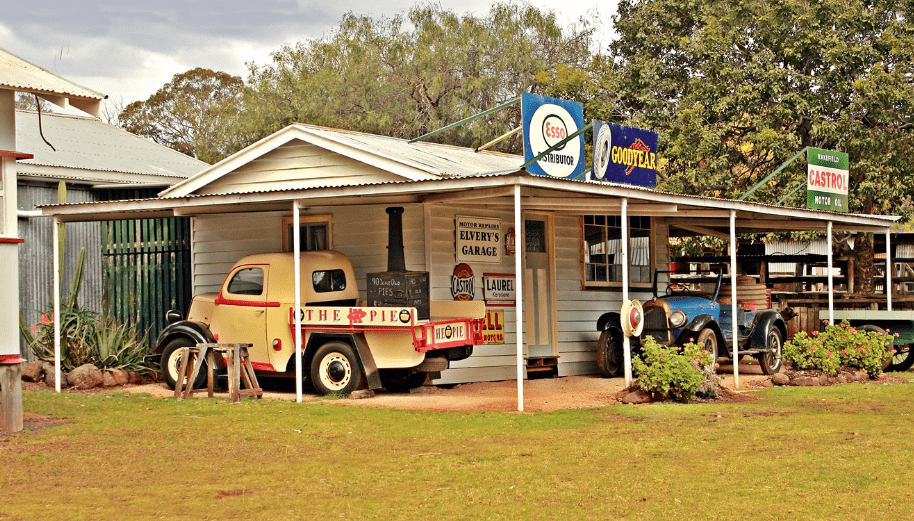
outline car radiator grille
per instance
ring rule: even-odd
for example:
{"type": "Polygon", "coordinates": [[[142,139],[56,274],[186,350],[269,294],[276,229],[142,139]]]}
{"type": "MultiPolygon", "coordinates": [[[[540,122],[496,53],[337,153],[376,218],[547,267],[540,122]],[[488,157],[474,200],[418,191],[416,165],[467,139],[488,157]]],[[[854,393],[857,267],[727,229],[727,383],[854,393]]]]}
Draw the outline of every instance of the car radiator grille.
{"type": "Polygon", "coordinates": [[[667,317],[664,309],[660,307],[649,307],[644,310],[645,314],[645,325],[641,337],[651,336],[659,343],[670,343],[670,333],[667,324],[667,317]]]}

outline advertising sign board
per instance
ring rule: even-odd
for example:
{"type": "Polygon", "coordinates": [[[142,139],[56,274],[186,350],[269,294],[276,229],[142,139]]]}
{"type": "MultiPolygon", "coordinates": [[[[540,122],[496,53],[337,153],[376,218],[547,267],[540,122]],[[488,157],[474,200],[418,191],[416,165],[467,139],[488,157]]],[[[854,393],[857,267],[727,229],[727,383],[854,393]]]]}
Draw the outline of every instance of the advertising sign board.
{"type": "Polygon", "coordinates": [[[658,135],[650,131],[594,120],[594,140],[593,173],[594,179],[603,181],[625,183],[652,188],[656,186],[656,170],[658,135]]]}
{"type": "Polygon", "coordinates": [[[504,314],[504,310],[493,310],[487,309],[486,314],[485,321],[483,325],[483,341],[484,345],[499,345],[505,343],[504,314]]]}
{"type": "MultiPolygon", "coordinates": [[[[553,98],[524,93],[521,100],[522,108],[525,161],[529,161],[584,127],[582,104],[553,98]]],[[[527,171],[533,174],[554,177],[577,177],[585,172],[584,138],[582,134],[548,154],[528,167],[527,171]]]]}
{"type": "Polygon", "coordinates": [[[836,211],[848,211],[848,197],[849,159],[846,153],[818,149],[810,147],[807,150],[808,174],[807,197],[807,204],[808,208],[836,211]]]}
{"type": "Polygon", "coordinates": [[[503,247],[501,241],[501,223],[500,219],[463,216],[456,216],[456,262],[472,262],[495,263],[501,262],[503,247]]]}
{"type": "Polygon", "coordinates": [[[515,284],[516,279],[514,274],[507,274],[483,273],[484,287],[484,298],[488,306],[514,306],[516,302],[516,293],[515,284]]]}

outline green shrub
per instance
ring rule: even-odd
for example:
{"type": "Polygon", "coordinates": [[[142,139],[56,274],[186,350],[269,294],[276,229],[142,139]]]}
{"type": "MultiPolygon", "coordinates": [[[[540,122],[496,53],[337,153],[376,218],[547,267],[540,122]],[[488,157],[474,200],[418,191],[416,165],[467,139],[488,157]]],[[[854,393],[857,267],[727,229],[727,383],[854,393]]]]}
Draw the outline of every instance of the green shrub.
{"type": "Polygon", "coordinates": [[[893,335],[871,331],[864,331],[850,326],[846,320],[836,325],[826,324],[823,331],[799,332],[792,339],[785,342],[783,349],[783,358],[799,369],[817,369],[832,376],[836,375],[841,367],[864,369],[873,378],[882,372],[883,365],[891,358],[895,351],[892,346],[893,335]]]}
{"type": "Polygon", "coordinates": [[[711,356],[704,348],[703,343],[688,343],[680,348],[676,346],[668,347],[661,346],[649,335],[642,347],[642,356],[633,358],[632,365],[639,378],[638,382],[641,389],[645,391],[669,396],[675,400],[684,402],[699,395],[711,397],[716,396],[716,378],[714,374],[714,361],[711,356]]]}

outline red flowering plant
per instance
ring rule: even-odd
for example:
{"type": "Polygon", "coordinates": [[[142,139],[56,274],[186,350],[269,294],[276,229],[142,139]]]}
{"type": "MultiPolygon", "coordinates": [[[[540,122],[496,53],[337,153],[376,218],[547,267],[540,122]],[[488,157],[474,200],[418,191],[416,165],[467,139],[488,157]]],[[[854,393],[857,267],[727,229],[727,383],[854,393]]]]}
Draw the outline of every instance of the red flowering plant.
{"type": "Polygon", "coordinates": [[[826,322],[823,331],[799,332],[783,345],[783,358],[799,369],[817,369],[834,377],[841,367],[864,369],[872,377],[878,376],[894,354],[893,337],[887,329],[885,333],[878,331],[868,331],[852,327],[846,320],[836,325],[826,322]]]}
{"type": "Polygon", "coordinates": [[[642,348],[641,358],[635,356],[632,361],[633,368],[639,377],[638,384],[642,390],[669,396],[675,400],[684,402],[696,396],[716,397],[716,378],[714,374],[714,361],[702,343],[688,343],[681,347],[676,346],[664,347],[657,343],[652,337],[648,336],[642,348]]]}

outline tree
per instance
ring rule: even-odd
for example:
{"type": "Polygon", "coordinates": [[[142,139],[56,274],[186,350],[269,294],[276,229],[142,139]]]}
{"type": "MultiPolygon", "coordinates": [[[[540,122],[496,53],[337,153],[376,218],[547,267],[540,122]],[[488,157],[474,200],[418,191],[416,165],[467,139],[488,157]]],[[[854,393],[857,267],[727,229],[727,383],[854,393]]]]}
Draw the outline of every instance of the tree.
{"type": "MultiPolygon", "coordinates": [[[[272,62],[262,66],[252,65],[244,100],[246,125],[239,129],[241,140],[248,143],[296,121],[408,138],[412,138],[514,99],[522,92],[544,92],[537,76],[558,66],[581,70],[590,58],[592,27],[583,21],[564,30],[558,23],[554,12],[518,2],[492,3],[488,16],[459,15],[433,4],[418,4],[405,15],[379,19],[347,13],[334,33],[322,39],[314,39],[283,47],[272,55],[272,62]]],[[[475,147],[520,125],[520,108],[516,106],[438,136],[437,141],[475,147]]],[[[522,150],[522,140],[517,136],[501,149],[516,152],[522,150]]]]}
{"type": "Polygon", "coordinates": [[[243,85],[242,78],[224,73],[201,68],[196,68],[174,76],[171,82],[167,83],[146,101],[139,101],[129,104],[118,116],[120,125],[127,130],[206,162],[213,163],[233,152],[232,140],[227,137],[226,129],[231,126],[239,113],[238,103],[243,85]]]}
{"type": "Polygon", "coordinates": [[[34,94],[28,93],[16,92],[15,107],[18,110],[36,110],[40,107],[41,111],[47,113],[53,112],[52,104],[38,97],[34,94]]]}
{"type": "MultiPolygon", "coordinates": [[[[628,119],[661,134],[660,154],[666,159],[660,188],[681,193],[737,198],[805,146],[842,151],[850,154],[850,211],[862,213],[896,213],[912,219],[914,101],[914,3],[902,0],[745,0],[736,3],[713,0],[622,0],[614,20],[619,37],[609,46],[613,61],[603,82],[612,94],[603,109],[607,114],[628,119]]],[[[805,180],[804,164],[800,160],[755,193],[751,200],[776,202],[805,180]]],[[[802,189],[785,203],[802,206],[806,194],[802,189]]],[[[857,250],[860,257],[872,259],[871,253],[857,250]]],[[[865,251],[870,244],[865,238],[859,242],[865,251]]],[[[865,290],[871,273],[861,279],[865,290]]]]}
{"type": "MultiPolygon", "coordinates": [[[[914,103],[914,61],[914,10],[911,3],[899,0],[746,0],[737,3],[712,0],[621,0],[615,20],[619,38],[609,46],[614,59],[609,87],[616,93],[612,111],[661,132],[662,155],[667,159],[663,188],[677,192],[736,198],[805,146],[844,151],[851,156],[851,211],[866,213],[900,212],[911,218],[910,194],[914,185],[914,155],[910,154],[914,103]]],[[[753,199],[775,202],[806,178],[801,161],[760,190],[753,199]]],[[[798,203],[806,195],[802,192],[787,202],[798,203]]]]}

